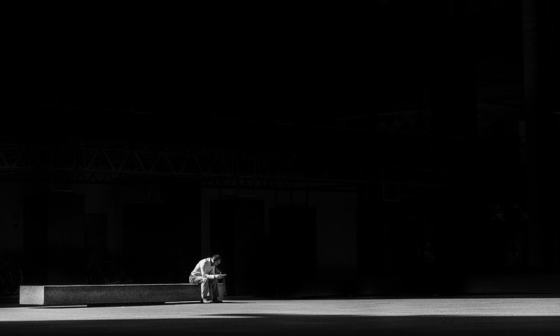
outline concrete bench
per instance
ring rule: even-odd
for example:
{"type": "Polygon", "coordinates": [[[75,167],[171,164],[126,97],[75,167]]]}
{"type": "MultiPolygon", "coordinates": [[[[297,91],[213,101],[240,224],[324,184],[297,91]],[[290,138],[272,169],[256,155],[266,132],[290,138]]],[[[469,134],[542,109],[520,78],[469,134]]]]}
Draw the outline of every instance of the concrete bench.
{"type": "Polygon", "coordinates": [[[123,284],[101,285],[58,285],[36,286],[20,286],[20,304],[25,305],[91,305],[114,304],[128,304],[159,303],[185,301],[201,301],[200,285],[185,283],[180,284],[123,284]]]}

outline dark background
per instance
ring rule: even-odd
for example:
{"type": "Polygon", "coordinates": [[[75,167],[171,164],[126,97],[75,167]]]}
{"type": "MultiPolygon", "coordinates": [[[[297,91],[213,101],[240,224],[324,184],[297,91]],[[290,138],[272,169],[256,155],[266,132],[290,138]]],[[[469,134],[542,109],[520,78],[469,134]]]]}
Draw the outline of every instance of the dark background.
{"type": "Polygon", "coordinates": [[[183,282],[198,260],[210,253],[224,254],[224,272],[232,275],[230,293],[274,296],[313,295],[313,281],[320,281],[327,294],[402,293],[459,293],[473,289],[502,292],[501,284],[476,287],[472,276],[506,279],[510,291],[556,291],[544,285],[525,286],[529,275],[558,275],[560,250],[557,212],[556,173],[558,93],[558,4],[553,1],[422,1],[389,0],[360,5],[297,5],[144,7],[140,6],[38,7],[8,10],[3,28],[0,153],[0,175],[5,203],[0,258],[21,265],[26,283],[183,282]],[[329,261],[328,252],[342,232],[353,237],[335,250],[346,251],[339,261],[329,261]],[[340,193],[354,198],[326,217],[322,209],[337,203],[340,193]],[[270,194],[289,192],[292,201],[280,205],[270,194]],[[293,202],[293,192],[307,193],[306,202],[293,202]],[[22,213],[22,229],[13,224],[13,215],[22,213]],[[181,161],[187,154],[199,161],[181,161]],[[344,269],[340,260],[352,260],[344,269]]]}

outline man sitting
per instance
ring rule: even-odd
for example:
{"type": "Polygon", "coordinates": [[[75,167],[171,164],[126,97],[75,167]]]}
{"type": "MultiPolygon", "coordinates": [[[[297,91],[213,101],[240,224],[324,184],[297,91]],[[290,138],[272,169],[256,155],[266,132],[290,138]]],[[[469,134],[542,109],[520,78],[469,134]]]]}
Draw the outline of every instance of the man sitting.
{"type": "Polygon", "coordinates": [[[216,267],[221,263],[221,257],[217,254],[212,257],[203,259],[197,264],[189,277],[189,282],[195,284],[201,284],[202,303],[222,303],[219,299],[218,280],[223,278],[227,275],[221,273],[216,267]]]}

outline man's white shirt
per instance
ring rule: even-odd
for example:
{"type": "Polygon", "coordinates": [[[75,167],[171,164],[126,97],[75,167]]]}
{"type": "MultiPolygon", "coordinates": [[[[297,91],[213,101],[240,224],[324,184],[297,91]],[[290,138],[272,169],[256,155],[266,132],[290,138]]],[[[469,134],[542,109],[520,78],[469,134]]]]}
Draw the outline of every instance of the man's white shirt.
{"type": "Polygon", "coordinates": [[[214,276],[215,272],[215,268],[212,264],[211,258],[205,258],[198,262],[194,269],[191,273],[194,276],[199,276],[205,278],[212,279],[216,278],[214,276]]]}

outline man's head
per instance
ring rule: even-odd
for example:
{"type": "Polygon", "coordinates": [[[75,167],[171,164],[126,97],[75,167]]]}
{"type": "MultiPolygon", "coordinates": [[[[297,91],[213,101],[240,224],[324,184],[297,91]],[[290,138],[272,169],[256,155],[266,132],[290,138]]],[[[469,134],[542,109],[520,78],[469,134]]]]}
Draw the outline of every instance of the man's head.
{"type": "Polygon", "coordinates": [[[213,266],[217,266],[221,263],[221,259],[220,255],[215,255],[213,256],[212,257],[212,263],[215,265],[213,266]]]}

